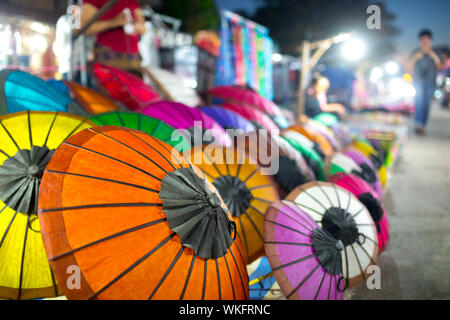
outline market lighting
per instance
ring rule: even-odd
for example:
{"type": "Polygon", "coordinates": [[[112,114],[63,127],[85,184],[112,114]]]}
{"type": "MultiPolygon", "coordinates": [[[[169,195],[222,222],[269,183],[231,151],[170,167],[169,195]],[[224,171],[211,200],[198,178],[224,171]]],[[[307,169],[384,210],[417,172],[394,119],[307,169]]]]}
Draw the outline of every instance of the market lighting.
{"type": "Polygon", "coordinates": [[[342,53],[344,57],[348,60],[352,61],[361,59],[364,55],[366,51],[366,47],[364,43],[361,40],[357,39],[352,39],[345,42],[342,47],[342,53]]]}
{"type": "Polygon", "coordinates": [[[370,81],[373,83],[375,83],[379,81],[383,75],[383,72],[381,68],[379,67],[374,67],[371,72],[370,77],[370,81]]]}
{"type": "Polygon", "coordinates": [[[282,60],[282,55],[278,53],[274,53],[272,56],[272,61],[275,63],[281,62],[282,60]]]}
{"type": "Polygon", "coordinates": [[[405,82],[412,83],[413,81],[413,77],[410,75],[412,74],[406,73],[403,75],[403,80],[407,81],[405,82]]]}
{"type": "Polygon", "coordinates": [[[394,96],[399,97],[413,97],[416,95],[416,91],[412,85],[404,81],[403,79],[399,78],[395,78],[391,80],[390,80],[388,84],[390,90],[394,96]]]}
{"type": "Polygon", "coordinates": [[[387,63],[385,69],[388,74],[391,75],[397,74],[397,73],[399,70],[399,65],[395,62],[392,61],[387,63]]]}

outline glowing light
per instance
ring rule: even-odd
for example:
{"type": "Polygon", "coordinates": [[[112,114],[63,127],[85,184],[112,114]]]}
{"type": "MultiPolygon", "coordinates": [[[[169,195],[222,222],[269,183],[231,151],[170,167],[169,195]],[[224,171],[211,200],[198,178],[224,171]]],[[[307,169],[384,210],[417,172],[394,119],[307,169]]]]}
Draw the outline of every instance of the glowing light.
{"type": "Polygon", "coordinates": [[[407,73],[405,73],[402,78],[403,78],[403,80],[409,83],[412,83],[413,81],[413,76],[412,78],[411,74],[407,73]]]}
{"type": "Polygon", "coordinates": [[[342,53],[345,58],[351,61],[361,59],[364,55],[366,51],[366,47],[364,43],[360,40],[356,39],[353,39],[346,42],[342,45],[342,53]]]}
{"type": "Polygon", "coordinates": [[[184,79],[183,82],[184,86],[195,89],[196,87],[197,89],[197,81],[192,79],[184,79]]]}
{"type": "Polygon", "coordinates": [[[390,80],[388,84],[390,90],[394,96],[399,97],[413,97],[416,95],[416,91],[412,85],[404,81],[403,79],[399,78],[395,78],[391,80],[390,80]]]}
{"type": "Polygon", "coordinates": [[[370,76],[370,80],[372,83],[376,83],[377,82],[382,78],[383,74],[383,72],[381,68],[379,67],[374,67],[371,72],[370,76]]]}
{"type": "Polygon", "coordinates": [[[281,62],[282,60],[282,55],[278,53],[274,53],[272,56],[272,61],[276,63],[281,62]]]}
{"type": "Polygon", "coordinates": [[[394,75],[395,74],[399,71],[399,65],[395,62],[392,61],[387,63],[385,68],[386,72],[390,75],[394,75]]]}

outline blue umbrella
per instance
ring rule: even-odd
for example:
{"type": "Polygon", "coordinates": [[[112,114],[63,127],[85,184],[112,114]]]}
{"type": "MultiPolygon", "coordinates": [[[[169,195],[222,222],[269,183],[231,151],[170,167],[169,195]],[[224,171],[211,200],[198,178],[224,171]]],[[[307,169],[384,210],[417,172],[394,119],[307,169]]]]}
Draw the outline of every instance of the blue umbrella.
{"type": "Polygon", "coordinates": [[[63,93],[50,84],[45,81],[26,72],[6,69],[0,72],[0,114],[5,114],[29,110],[38,111],[56,111],[69,112],[84,115],[85,113],[81,107],[68,96],[63,93]]]}
{"type": "Polygon", "coordinates": [[[199,109],[208,115],[219,123],[223,128],[228,129],[243,129],[244,133],[251,132],[256,130],[255,126],[249,121],[238,114],[230,110],[225,109],[217,106],[206,106],[199,109]]]}

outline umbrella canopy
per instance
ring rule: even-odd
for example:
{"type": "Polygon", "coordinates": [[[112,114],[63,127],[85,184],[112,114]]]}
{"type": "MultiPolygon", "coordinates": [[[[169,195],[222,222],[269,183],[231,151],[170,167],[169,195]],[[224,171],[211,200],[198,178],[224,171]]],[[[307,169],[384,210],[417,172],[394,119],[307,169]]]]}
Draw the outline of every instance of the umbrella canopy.
{"type": "Polygon", "coordinates": [[[218,106],[206,106],[199,109],[208,115],[216,121],[225,129],[241,129],[245,132],[250,132],[256,129],[254,125],[249,121],[243,117],[236,113],[230,110],[225,109],[218,106]]]}
{"type": "Polygon", "coordinates": [[[210,182],[216,187],[231,213],[232,217],[236,224],[239,237],[242,241],[247,253],[248,262],[251,262],[264,254],[262,226],[263,228],[264,215],[268,206],[273,202],[279,199],[278,193],[271,177],[262,174],[259,167],[255,164],[242,152],[229,148],[207,146],[203,148],[199,146],[189,151],[188,159],[202,170],[210,182]]]}
{"type": "Polygon", "coordinates": [[[246,266],[249,277],[249,284],[250,300],[278,300],[284,297],[278,284],[275,279],[272,272],[268,258],[265,256],[263,256],[246,266]]]}
{"type": "Polygon", "coordinates": [[[207,144],[215,141],[218,145],[231,146],[231,138],[221,126],[212,118],[198,109],[189,107],[180,103],[164,101],[156,103],[152,104],[140,110],[141,113],[161,120],[177,129],[187,129],[190,135],[192,145],[203,144],[201,143],[207,144]]]}
{"type": "Polygon", "coordinates": [[[39,213],[43,239],[50,263],[65,295],[70,299],[167,299],[246,299],[248,295],[248,279],[245,267],[243,246],[236,237],[235,225],[231,219],[231,215],[215,189],[207,180],[198,168],[189,164],[173,147],[140,131],[112,126],[105,126],[85,130],[68,139],[55,153],[43,176],[39,198],[39,213]],[[80,290],[73,290],[67,271],[70,266],[79,270],[80,280],[80,290]]]}
{"type": "Polygon", "coordinates": [[[328,127],[330,127],[338,123],[339,120],[337,116],[333,114],[329,113],[321,113],[317,115],[313,118],[313,119],[319,122],[328,127]]]}
{"type": "Polygon", "coordinates": [[[49,79],[46,82],[52,86],[63,94],[69,97],[71,93],[66,85],[63,80],[49,79]]]}
{"type": "Polygon", "coordinates": [[[285,140],[278,136],[272,135],[266,132],[256,131],[238,136],[234,140],[236,149],[245,151],[249,157],[257,161],[258,165],[263,168],[263,173],[273,176],[280,189],[280,194],[286,194],[296,187],[308,181],[315,180],[315,175],[308,165],[301,153],[294,148],[285,140]]]}
{"type": "Polygon", "coordinates": [[[251,89],[246,88],[238,86],[220,86],[212,89],[206,93],[210,95],[224,101],[228,103],[249,106],[258,109],[263,112],[271,116],[281,116],[282,114],[279,108],[276,104],[269,100],[263,97],[259,94],[251,89]]]}
{"type": "Polygon", "coordinates": [[[315,147],[314,143],[309,140],[298,132],[291,130],[287,130],[282,133],[282,138],[288,142],[297,150],[303,155],[305,160],[315,175],[317,179],[323,180],[323,168],[324,164],[322,159],[315,147]]]}
{"type": "Polygon", "coordinates": [[[354,148],[362,153],[371,160],[372,163],[378,171],[378,173],[382,187],[385,188],[387,181],[387,171],[386,166],[384,163],[385,158],[382,151],[374,148],[371,143],[366,138],[359,137],[353,141],[352,146],[354,148]]]}
{"type": "Polygon", "coordinates": [[[202,103],[200,98],[195,90],[185,85],[180,77],[175,74],[163,69],[154,67],[146,67],[141,69],[148,75],[152,82],[158,90],[160,92],[169,100],[172,101],[179,102],[192,107],[196,107],[202,103]]]}
{"type": "Polygon", "coordinates": [[[343,148],[348,147],[352,142],[352,136],[348,129],[344,126],[339,123],[337,123],[330,128],[335,136],[339,142],[340,147],[343,148]]]}
{"type": "MultiPolygon", "coordinates": [[[[367,268],[376,263],[378,252],[377,233],[376,228],[370,214],[364,205],[350,192],[334,184],[322,182],[310,182],[294,190],[286,199],[293,202],[312,218],[321,228],[329,233],[337,240],[341,240],[345,248],[341,251],[342,267],[342,274],[346,280],[345,287],[351,287],[355,286],[367,279],[367,268]]],[[[269,251],[267,254],[270,257],[269,251]]]]}
{"type": "Polygon", "coordinates": [[[62,294],[57,288],[47,258],[41,236],[37,213],[37,200],[42,174],[55,149],[67,138],[77,132],[94,124],[83,118],[64,113],[24,111],[0,117],[0,263],[1,267],[0,278],[0,299],[31,299],[56,296],[62,294]]]}
{"type": "Polygon", "coordinates": [[[85,114],[84,110],[68,96],[57,89],[51,84],[26,72],[15,70],[3,69],[0,73],[0,114],[5,114],[29,110],[38,111],[60,111],[81,114],[85,114]]]}
{"type": "Polygon", "coordinates": [[[379,253],[380,255],[385,249],[389,241],[389,225],[385,209],[377,193],[373,190],[369,184],[362,179],[352,174],[338,173],[331,177],[328,181],[334,183],[351,192],[364,204],[369,211],[377,229],[379,253]]]}
{"type": "Polygon", "coordinates": [[[120,109],[113,100],[101,94],[94,90],[71,81],[64,81],[67,87],[74,98],[83,108],[88,114],[96,114],[106,112],[116,111],[120,109]]]}
{"type": "Polygon", "coordinates": [[[350,147],[343,150],[344,154],[354,160],[356,164],[363,170],[356,174],[370,184],[370,185],[378,195],[381,200],[383,193],[383,189],[376,169],[368,158],[364,156],[364,154],[355,149],[350,147]]]}
{"type": "Polygon", "coordinates": [[[292,130],[297,132],[301,134],[310,140],[318,145],[323,154],[327,157],[328,157],[332,156],[335,151],[333,147],[326,137],[316,130],[312,128],[310,127],[312,126],[300,125],[294,125],[289,128],[289,130],[292,130]]]}
{"type": "Polygon", "coordinates": [[[345,282],[343,276],[343,270],[341,253],[344,249],[343,241],[334,237],[331,233],[324,228],[319,227],[318,223],[307,213],[291,201],[280,201],[272,204],[266,214],[264,225],[264,236],[266,252],[274,275],[284,294],[288,299],[315,300],[338,300],[342,299],[345,282]]]}
{"type": "Polygon", "coordinates": [[[310,129],[313,131],[315,131],[325,137],[327,140],[332,146],[334,151],[336,151],[340,149],[340,145],[338,141],[334,135],[333,131],[326,126],[319,122],[311,119],[310,119],[304,124],[306,128],[310,129]]]}
{"type": "Polygon", "coordinates": [[[182,152],[190,149],[191,145],[181,137],[178,139],[172,138],[175,129],[159,119],[153,118],[139,113],[129,112],[109,112],[95,115],[90,118],[91,121],[100,126],[108,126],[113,125],[142,131],[175,147],[178,151],[182,152]]]}
{"type": "Polygon", "coordinates": [[[220,106],[232,111],[240,115],[246,119],[250,121],[258,127],[266,129],[273,134],[279,134],[279,128],[267,115],[260,111],[256,109],[250,107],[246,107],[242,105],[232,104],[224,104],[220,106]]]}
{"type": "Polygon", "coordinates": [[[162,97],[150,86],[146,84],[138,77],[128,72],[115,68],[111,66],[98,63],[94,63],[91,71],[93,77],[95,77],[98,81],[97,85],[102,89],[102,91],[132,110],[138,110],[149,104],[162,100],[162,97]]]}

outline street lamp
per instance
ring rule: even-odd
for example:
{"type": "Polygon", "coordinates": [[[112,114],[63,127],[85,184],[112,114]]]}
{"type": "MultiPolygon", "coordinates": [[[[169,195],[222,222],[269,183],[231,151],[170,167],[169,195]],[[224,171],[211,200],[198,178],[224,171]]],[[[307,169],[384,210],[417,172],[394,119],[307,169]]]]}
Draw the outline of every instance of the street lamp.
{"type": "Polygon", "coordinates": [[[333,37],[315,42],[312,42],[305,40],[302,45],[301,64],[301,70],[298,94],[298,112],[299,116],[304,115],[305,107],[307,84],[307,78],[310,71],[318,62],[328,49],[334,44],[346,42],[345,44],[350,43],[347,49],[342,49],[347,53],[347,57],[351,59],[357,59],[361,58],[365,51],[364,45],[360,40],[354,39],[352,33],[342,33],[333,37]],[[350,53],[351,49],[358,52],[354,52],[350,53]],[[314,53],[311,55],[314,50],[314,53]]]}

